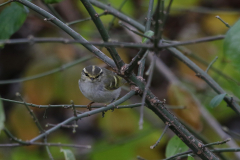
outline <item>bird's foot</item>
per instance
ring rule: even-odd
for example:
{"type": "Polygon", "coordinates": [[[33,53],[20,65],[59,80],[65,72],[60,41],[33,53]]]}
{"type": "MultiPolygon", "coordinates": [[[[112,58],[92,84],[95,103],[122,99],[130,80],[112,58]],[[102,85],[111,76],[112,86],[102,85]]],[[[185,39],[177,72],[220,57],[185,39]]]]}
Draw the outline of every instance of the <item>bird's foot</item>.
{"type": "Polygon", "coordinates": [[[90,112],[91,110],[91,105],[96,102],[90,102],[87,106],[87,110],[88,108],[90,112]]]}

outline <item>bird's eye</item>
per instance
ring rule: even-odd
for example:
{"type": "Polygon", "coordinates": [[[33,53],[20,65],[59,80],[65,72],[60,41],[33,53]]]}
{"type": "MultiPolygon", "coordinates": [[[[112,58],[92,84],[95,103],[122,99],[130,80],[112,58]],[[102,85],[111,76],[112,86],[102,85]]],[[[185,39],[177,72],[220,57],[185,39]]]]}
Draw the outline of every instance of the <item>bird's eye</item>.
{"type": "Polygon", "coordinates": [[[88,73],[86,73],[84,72],[86,76],[90,77],[89,76],[88,73]]]}
{"type": "Polygon", "coordinates": [[[100,75],[98,75],[94,78],[99,78],[100,75]]]}

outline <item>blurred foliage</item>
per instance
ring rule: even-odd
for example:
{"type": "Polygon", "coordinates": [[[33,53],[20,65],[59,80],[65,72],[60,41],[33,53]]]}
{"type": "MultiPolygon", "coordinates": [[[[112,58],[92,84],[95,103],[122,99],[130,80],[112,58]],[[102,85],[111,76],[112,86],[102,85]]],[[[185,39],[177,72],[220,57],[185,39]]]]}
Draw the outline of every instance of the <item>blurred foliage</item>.
{"type": "Polygon", "coordinates": [[[192,156],[188,155],[188,159],[186,160],[194,160],[194,158],[192,156]]]}
{"type": "Polygon", "coordinates": [[[224,94],[220,94],[216,96],[211,100],[209,105],[213,108],[219,105],[226,95],[226,93],[222,93],[224,94]]]}
{"type": "Polygon", "coordinates": [[[71,150],[67,149],[61,149],[61,152],[65,153],[64,154],[65,160],[76,160],[74,155],[71,150]]]}
{"type": "MultiPolygon", "coordinates": [[[[102,119],[101,115],[88,117],[78,121],[77,133],[73,134],[71,129],[60,129],[48,136],[48,142],[74,143],[92,145],[92,150],[67,148],[71,150],[77,159],[121,159],[134,159],[139,155],[149,160],[165,158],[165,151],[167,142],[172,133],[167,133],[156,148],[151,151],[150,147],[158,140],[162,131],[157,124],[161,120],[153,118],[155,114],[150,112],[150,116],[145,116],[144,129],[139,131],[138,127],[139,113],[134,109],[121,109],[113,112],[108,111],[102,119]]],[[[182,82],[181,86],[177,85],[169,85],[159,73],[155,74],[157,82],[152,84],[152,90],[161,98],[167,98],[167,104],[186,106],[186,110],[173,110],[174,114],[195,128],[212,141],[219,141],[219,138],[206,122],[203,122],[194,95],[222,125],[229,125],[233,122],[232,118],[237,115],[223,101],[217,108],[210,108],[209,103],[216,95],[203,80],[195,76],[194,72],[183,63],[178,61],[167,54],[160,53],[163,60],[169,66],[182,82]],[[167,92],[162,90],[167,87],[167,92]]],[[[233,5],[232,0],[212,1],[189,0],[181,1],[174,0],[170,14],[164,29],[164,36],[170,39],[181,41],[227,33],[228,28],[214,16],[218,15],[232,26],[239,17],[239,13],[232,10],[239,5],[233,5]]],[[[0,86],[0,93],[3,98],[14,99],[16,91],[21,92],[27,102],[41,105],[54,104],[69,104],[71,99],[76,104],[86,104],[90,102],[80,92],[78,86],[78,80],[83,67],[90,64],[105,65],[97,58],[87,62],[48,76],[18,84],[0,86]]],[[[23,54],[19,48],[26,48],[27,54],[32,56],[30,60],[25,63],[23,67],[17,65],[19,60],[14,60],[14,65],[19,66],[16,70],[8,66],[0,66],[1,70],[8,70],[5,75],[0,74],[1,79],[11,79],[32,76],[61,66],[61,65],[82,57],[90,53],[80,45],[72,45],[50,43],[46,44],[22,45],[6,45],[1,51],[0,58],[13,66],[14,54],[23,54]]],[[[12,25],[8,31],[0,29],[0,36],[16,38],[26,38],[31,35],[38,37],[59,37],[70,38],[62,31],[44,20],[31,10],[25,22],[24,16],[13,11],[11,20],[18,20],[18,25],[13,25],[2,20],[9,20],[9,15],[0,18],[0,28],[2,27],[1,23],[12,25]]],[[[23,105],[7,103],[4,107],[6,114],[6,125],[17,138],[28,140],[36,136],[39,132],[31,117],[23,105]]],[[[191,51],[209,63],[218,55],[219,59],[212,65],[240,82],[239,71],[228,61],[223,53],[223,40],[216,41],[185,46],[191,51]]],[[[44,147],[32,146],[31,147],[5,148],[0,148],[0,159],[9,159],[16,160],[31,159],[36,160],[49,159],[44,147]]],[[[66,22],[90,17],[80,1],[69,0],[52,5],[66,22]]],[[[135,19],[144,24],[149,1],[139,0],[128,0],[121,11],[130,17],[135,19]]],[[[42,118],[44,113],[44,109],[33,108],[43,126],[47,123],[59,123],[73,115],[72,110],[53,108],[47,110],[47,119],[42,118]]],[[[87,21],[70,26],[89,41],[101,41],[100,35],[92,21],[87,21]]],[[[238,84],[221,77],[209,69],[209,74],[227,91],[228,95],[233,95],[240,97],[240,88],[238,84]]],[[[113,27],[109,32],[112,41],[132,42],[132,40],[118,24],[118,19],[115,19],[113,27]]],[[[138,51],[137,49],[116,48],[124,62],[128,63],[138,51]]],[[[63,160],[64,156],[59,147],[49,147],[55,160],[63,160]]],[[[106,29],[114,16],[105,15],[101,17],[106,29]]],[[[105,0],[103,2],[112,6],[118,8],[123,1],[105,0]]],[[[13,3],[0,8],[0,17],[8,10],[12,11],[9,7],[17,5],[13,3]]],[[[10,143],[2,132],[0,138],[1,143],[10,143]]],[[[208,68],[195,59],[190,58],[204,70],[208,68]]],[[[140,102],[140,98],[135,98],[126,103],[140,102]]],[[[32,1],[38,5],[45,8],[40,1],[32,1]]],[[[100,14],[104,11],[95,7],[96,11],[100,14]]],[[[107,49],[100,49],[109,56],[107,49]]],[[[235,125],[231,129],[236,129],[240,127],[235,125]]],[[[83,113],[87,109],[78,109],[83,113]]],[[[169,0],[164,1],[167,5],[169,0]]]]}
{"type": "Polygon", "coordinates": [[[224,40],[224,53],[228,61],[229,60],[231,64],[232,65],[237,69],[238,72],[240,69],[240,60],[239,62],[240,56],[240,50],[239,41],[240,33],[239,29],[240,25],[240,21],[237,22],[237,23],[232,26],[229,30],[226,35],[226,38],[224,40]]]}
{"type": "Polygon", "coordinates": [[[172,137],[169,141],[166,148],[166,158],[168,158],[175,155],[179,153],[186,152],[188,150],[188,146],[184,143],[182,141],[179,137],[175,135],[175,136],[172,137]]]}
{"type": "Polygon", "coordinates": [[[0,39],[9,39],[11,35],[17,31],[21,27],[25,20],[27,16],[28,10],[27,8],[20,4],[15,2],[14,2],[10,4],[12,5],[6,7],[0,14],[0,20],[1,18],[0,25],[0,39]]]}

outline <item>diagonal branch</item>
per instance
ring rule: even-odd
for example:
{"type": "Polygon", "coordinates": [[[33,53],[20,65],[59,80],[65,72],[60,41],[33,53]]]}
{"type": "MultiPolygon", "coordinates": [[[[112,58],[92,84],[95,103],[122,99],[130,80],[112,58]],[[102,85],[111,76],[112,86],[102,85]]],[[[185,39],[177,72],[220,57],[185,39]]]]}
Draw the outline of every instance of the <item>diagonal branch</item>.
{"type": "MultiPolygon", "coordinates": [[[[54,16],[49,13],[41,8],[39,7],[27,0],[12,0],[18,2],[28,7],[38,13],[44,17],[45,17],[45,20],[50,21],[57,26],[67,33],[72,37],[77,40],[81,40],[83,42],[87,42],[87,40],[83,38],[83,37],[68,26],[54,16]]],[[[92,45],[88,44],[83,44],[83,46],[94,54],[100,59],[106,63],[108,65],[113,68],[117,67],[116,66],[113,60],[111,59],[102,52],[99,49],[92,45]]]]}
{"type": "MultiPolygon", "coordinates": [[[[81,1],[87,10],[92,19],[100,34],[104,42],[108,42],[109,40],[109,36],[107,31],[103,25],[103,24],[97,13],[91,4],[88,0],[81,0],[81,1]]],[[[106,47],[109,52],[111,55],[119,71],[121,68],[124,64],[124,63],[114,47],[106,47]]]]}
{"type": "Polygon", "coordinates": [[[137,29],[143,32],[145,29],[146,28],[142,25],[139,25],[139,23],[131,18],[125,15],[116,9],[112,7],[111,7],[108,5],[106,5],[98,1],[94,0],[89,0],[89,2],[95,6],[104,10],[110,14],[115,15],[115,17],[116,17],[127,23],[132,25],[133,26],[138,26],[137,29]],[[119,16],[116,16],[117,15],[119,16]]]}
{"type": "Polygon", "coordinates": [[[53,69],[49,71],[38,74],[31,76],[23,78],[17,79],[4,80],[0,80],[0,85],[3,84],[7,84],[16,83],[23,82],[39,78],[47,76],[55,73],[60,72],[66,69],[74,66],[78,64],[88,60],[94,57],[92,56],[87,56],[82,58],[81,58],[72,62],[65,64],[58,68],[53,69]]]}

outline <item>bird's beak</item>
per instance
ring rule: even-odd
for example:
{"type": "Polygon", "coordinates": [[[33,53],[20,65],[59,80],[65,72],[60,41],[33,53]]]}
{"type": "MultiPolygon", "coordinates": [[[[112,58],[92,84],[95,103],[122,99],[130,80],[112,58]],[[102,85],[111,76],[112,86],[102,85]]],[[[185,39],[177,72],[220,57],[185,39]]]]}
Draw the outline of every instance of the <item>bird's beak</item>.
{"type": "Polygon", "coordinates": [[[94,78],[89,78],[93,81],[94,78]]]}

